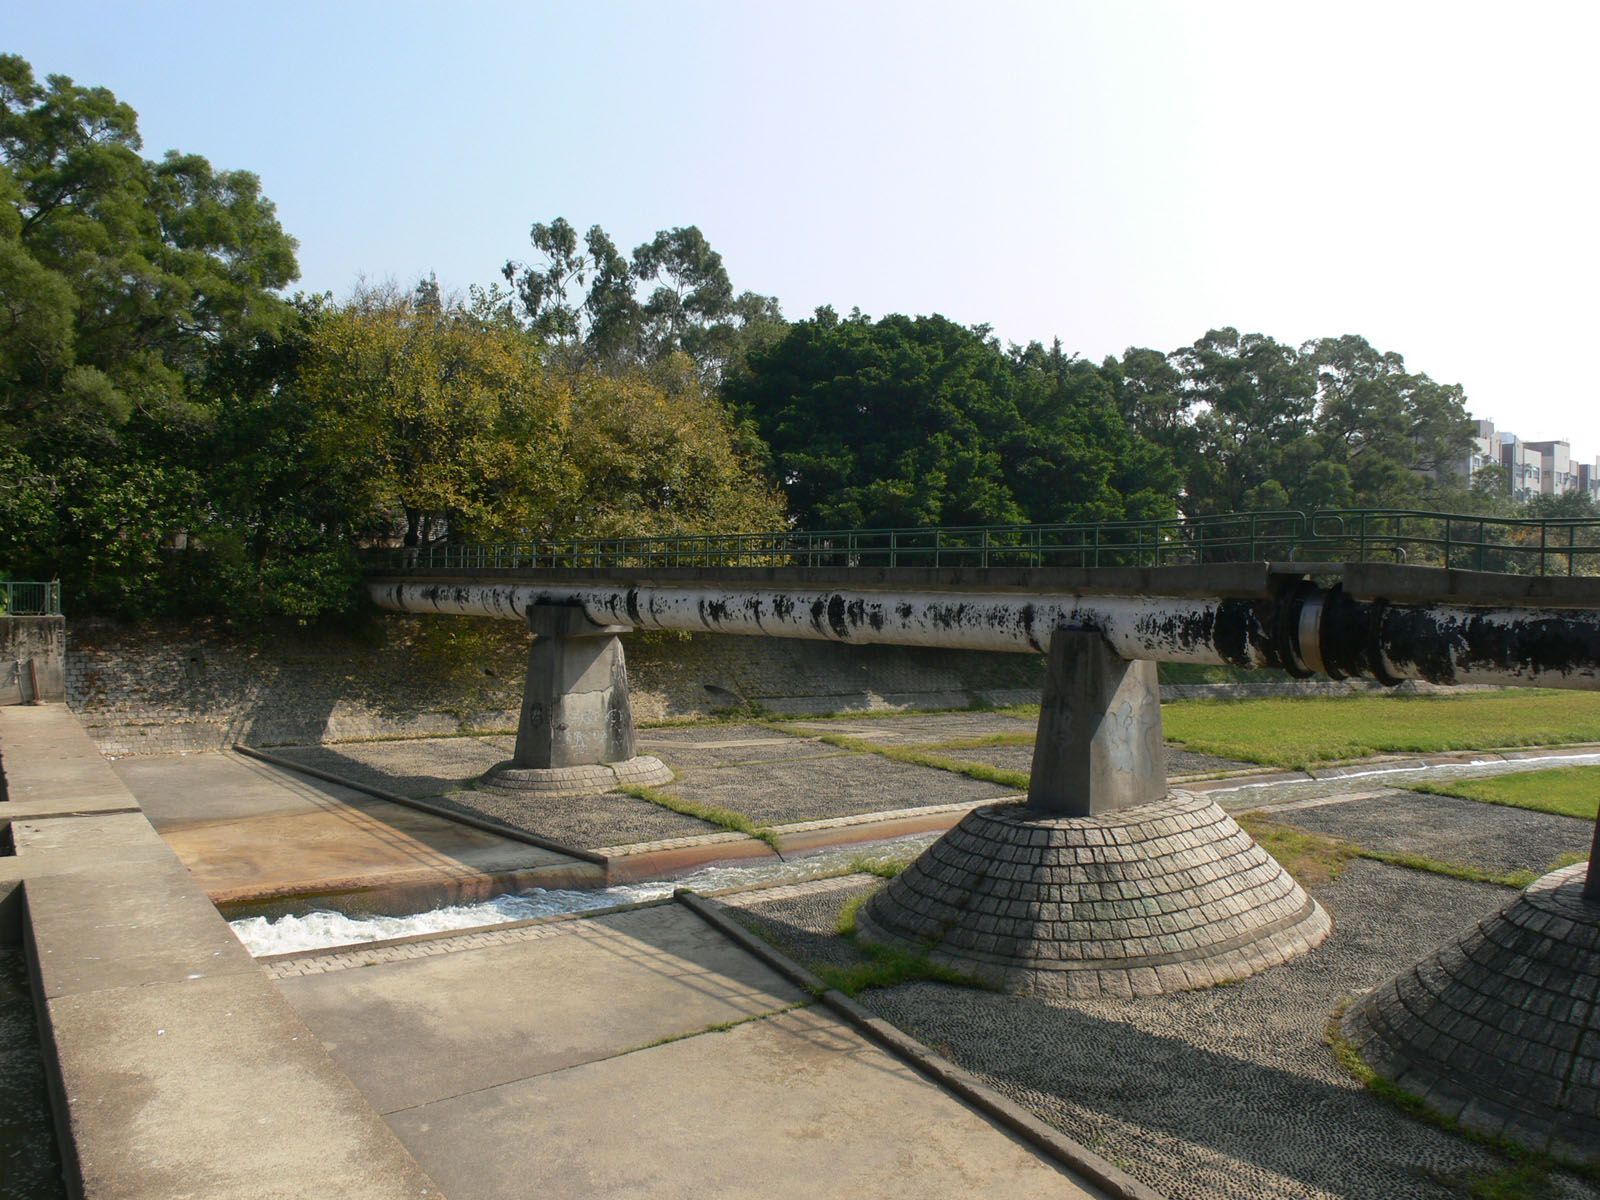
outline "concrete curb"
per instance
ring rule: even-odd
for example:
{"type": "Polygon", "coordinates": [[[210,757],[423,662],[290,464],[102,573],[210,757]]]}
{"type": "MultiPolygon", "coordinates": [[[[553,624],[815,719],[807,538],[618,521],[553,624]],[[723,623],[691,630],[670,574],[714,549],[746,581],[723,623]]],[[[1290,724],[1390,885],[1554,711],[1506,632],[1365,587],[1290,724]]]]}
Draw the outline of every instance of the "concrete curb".
{"type": "Polygon", "coordinates": [[[1052,1127],[955,1064],[938,1055],[835,989],[726,915],[723,907],[688,890],[679,890],[673,898],[732,941],[796,985],[811,992],[854,1029],[1031,1146],[1117,1200],[1167,1200],[1162,1195],[1052,1127]]]}
{"type": "Polygon", "coordinates": [[[419,800],[393,793],[239,743],[234,743],[232,749],[237,753],[283,768],[346,787],[383,800],[441,817],[478,830],[599,865],[605,866],[609,861],[606,855],[570,846],[509,826],[498,824],[419,800]]]}

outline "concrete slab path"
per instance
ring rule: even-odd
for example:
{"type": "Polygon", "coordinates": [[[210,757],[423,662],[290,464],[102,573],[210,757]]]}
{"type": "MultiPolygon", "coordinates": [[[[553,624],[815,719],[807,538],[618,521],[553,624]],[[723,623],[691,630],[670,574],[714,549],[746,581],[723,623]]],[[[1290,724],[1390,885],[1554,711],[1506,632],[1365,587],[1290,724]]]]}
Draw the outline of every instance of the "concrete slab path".
{"type": "Polygon", "coordinates": [[[157,830],[217,905],[357,892],[370,907],[382,908],[384,893],[403,893],[419,907],[427,906],[429,889],[445,900],[478,899],[492,880],[488,894],[530,886],[595,886],[603,880],[597,866],[228,752],[122,759],[111,767],[134,795],[157,830]]]}
{"type": "Polygon", "coordinates": [[[768,1199],[891,1195],[1075,1197],[1100,1196],[858,1033],[681,905],[667,904],[600,917],[283,959],[269,965],[283,993],[418,1161],[454,1200],[538,1194],[543,1197],[648,1196],[655,1200],[747,1196],[768,1199]]]}
{"type": "Polygon", "coordinates": [[[0,905],[27,947],[68,1192],[94,1200],[281,1200],[309,1196],[390,1198],[438,1196],[438,1187],[423,1172],[247,954],[63,705],[0,708],[0,749],[10,797],[0,808],[15,854],[0,857],[0,905]]]}

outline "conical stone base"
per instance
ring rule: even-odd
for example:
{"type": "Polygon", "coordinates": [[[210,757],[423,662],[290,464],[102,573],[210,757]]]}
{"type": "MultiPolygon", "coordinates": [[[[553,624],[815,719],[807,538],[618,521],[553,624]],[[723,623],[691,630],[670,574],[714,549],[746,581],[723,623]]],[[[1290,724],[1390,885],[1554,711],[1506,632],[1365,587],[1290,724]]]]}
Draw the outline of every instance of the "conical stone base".
{"type": "Polygon", "coordinates": [[[1047,816],[1018,803],[977,808],[876,895],[857,915],[857,930],[870,941],[911,947],[1014,993],[1083,997],[1156,995],[1246,977],[1303,953],[1323,941],[1331,926],[1325,911],[1212,800],[1175,790],[1163,800],[1088,817],[1047,816]]]}
{"type": "Polygon", "coordinates": [[[1600,1164],[1600,904],[1581,898],[1587,864],[1579,864],[1544,876],[1510,903],[1410,969],[1371,992],[1345,1015],[1343,1032],[1373,1071],[1473,1130],[1581,1161],[1600,1164]]]}

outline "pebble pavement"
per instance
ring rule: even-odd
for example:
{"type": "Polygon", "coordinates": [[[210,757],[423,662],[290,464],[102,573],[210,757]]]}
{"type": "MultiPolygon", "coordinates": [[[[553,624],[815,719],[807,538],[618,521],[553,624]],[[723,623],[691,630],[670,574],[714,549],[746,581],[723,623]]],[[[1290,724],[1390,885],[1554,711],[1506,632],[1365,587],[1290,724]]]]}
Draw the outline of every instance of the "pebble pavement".
{"type": "MultiPolygon", "coordinates": [[[[1509,889],[1358,859],[1312,893],[1333,917],[1333,933],[1309,953],[1230,986],[1133,999],[1026,997],[925,982],[863,992],[860,1002],[1173,1200],[1254,1200],[1267,1197],[1443,1200],[1465,1196],[1472,1182],[1508,1166],[1504,1159],[1470,1141],[1406,1116],[1368,1091],[1340,1067],[1326,1041],[1330,1021],[1345,1005],[1415,964],[1516,895],[1509,889]]],[[[860,961],[861,951],[833,931],[845,901],[883,883],[860,876],[795,892],[751,892],[724,898],[743,918],[800,961],[841,965],[860,961]]],[[[1600,1200],[1597,1183],[1557,1171],[1552,1195],[1565,1200],[1600,1200]]],[[[1477,804],[1466,816],[1518,829],[1530,813],[1477,804]]],[[[1570,837],[1571,819],[1531,813],[1557,842],[1570,837]]],[[[1339,804],[1279,815],[1297,821],[1350,808],[1339,804]]],[[[1535,840],[1536,860],[1519,865],[1540,871],[1543,842],[1535,840]]],[[[1398,793],[1387,801],[1393,812],[1413,793],[1398,793]]],[[[1374,849],[1395,849],[1376,836],[1366,843],[1374,849]]],[[[1329,831],[1349,837],[1356,821],[1329,831]]]]}

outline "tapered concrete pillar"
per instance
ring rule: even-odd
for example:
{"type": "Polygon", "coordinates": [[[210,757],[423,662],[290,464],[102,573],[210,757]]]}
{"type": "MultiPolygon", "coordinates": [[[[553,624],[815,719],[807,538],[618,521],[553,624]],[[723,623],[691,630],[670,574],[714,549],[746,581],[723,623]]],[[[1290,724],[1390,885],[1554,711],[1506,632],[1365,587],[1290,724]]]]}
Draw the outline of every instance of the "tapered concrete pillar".
{"type": "Polygon", "coordinates": [[[1166,776],[1157,666],[1153,661],[1119,659],[1098,633],[1059,629],[1052,635],[1029,788],[1028,807],[1055,816],[1086,817],[1165,798],[1166,776]]]}
{"type": "Polygon", "coordinates": [[[535,637],[530,653],[514,758],[491,769],[480,782],[496,790],[552,796],[599,793],[624,784],[650,785],[671,780],[672,772],[655,758],[637,756],[624,653],[620,636],[628,627],[597,625],[578,607],[536,606],[528,610],[528,624],[535,637]]]}
{"type": "Polygon", "coordinates": [[[909,948],[1011,992],[1076,998],[1152,995],[1242,978],[1303,953],[1323,941],[1331,927],[1326,913],[1212,799],[1167,789],[1156,663],[1120,659],[1097,633],[1059,630],[1052,635],[1027,804],[1003,803],[975,809],[865,904],[857,914],[857,934],[871,942],[909,948]]]}

